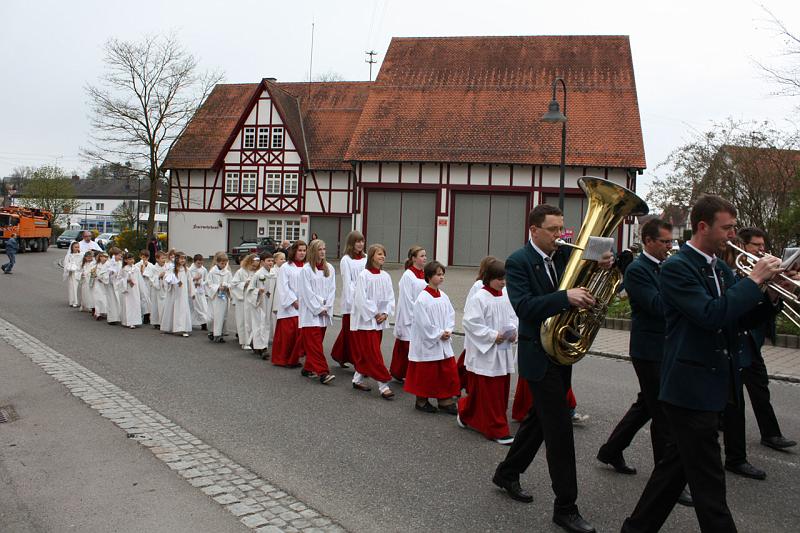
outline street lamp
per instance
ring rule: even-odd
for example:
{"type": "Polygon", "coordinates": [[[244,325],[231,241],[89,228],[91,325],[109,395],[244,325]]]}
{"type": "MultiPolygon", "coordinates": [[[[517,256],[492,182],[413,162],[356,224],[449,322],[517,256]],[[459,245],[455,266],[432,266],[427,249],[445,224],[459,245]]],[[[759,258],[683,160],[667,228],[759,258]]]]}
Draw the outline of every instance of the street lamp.
{"type": "Polygon", "coordinates": [[[548,106],[548,110],[541,118],[542,122],[558,123],[562,124],[561,156],[560,165],[559,200],[559,208],[563,213],[564,207],[565,168],[566,130],[566,121],[567,123],[566,110],[567,106],[566,99],[566,86],[563,78],[557,77],[552,84],[552,99],[548,106]],[[560,82],[563,88],[563,113],[560,109],[559,103],[556,99],[557,82],[560,82]]]}

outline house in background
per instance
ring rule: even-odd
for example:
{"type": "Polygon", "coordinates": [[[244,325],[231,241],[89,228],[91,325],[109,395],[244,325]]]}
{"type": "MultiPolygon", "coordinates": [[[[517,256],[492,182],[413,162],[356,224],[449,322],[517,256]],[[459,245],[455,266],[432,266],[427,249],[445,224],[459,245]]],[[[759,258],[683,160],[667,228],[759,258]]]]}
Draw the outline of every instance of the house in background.
{"type": "MultiPolygon", "coordinates": [[[[368,242],[385,244],[389,261],[402,261],[412,244],[426,247],[429,257],[451,265],[476,265],[486,254],[505,257],[527,240],[527,212],[541,202],[557,204],[561,139],[561,127],[540,121],[551,99],[553,79],[563,77],[567,87],[567,127],[565,223],[569,231],[578,232],[587,206],[576,179],[584,175],[601,176],[635,191],[637,176],[646,166],[629,38],[625,36],[534,36],[500,37],[393,38],[375,82],[280,83],[270,77],[256,84],[219,84],[198,111],[164,162],[170,177],[170,244],[209,255],[259,236],[306,241],[313,232],[326,241],[330,256],[340,255],[346,234],[352,229],[363,231],[368,242]]],[[[618,248],[628,247],[634,238],[629,220],[615,233],[618,248]]]]}

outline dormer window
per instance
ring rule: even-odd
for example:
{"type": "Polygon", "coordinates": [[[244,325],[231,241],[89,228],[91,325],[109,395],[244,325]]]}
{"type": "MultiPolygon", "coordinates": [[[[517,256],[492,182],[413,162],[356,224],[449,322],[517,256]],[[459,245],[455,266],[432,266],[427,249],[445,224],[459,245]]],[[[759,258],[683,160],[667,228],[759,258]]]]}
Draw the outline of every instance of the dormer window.
{"type": "Polygon", "coordinates": [[[243,148],[248,149],[253,149],[255,146],[255,128],[245,128],[243,138],[243,148]]]}
{"type": "Polygon", "coordinates": [[[284,129],[281,127],[273,127],[272,130],[271,149],[282,149],[284,146],[284,129]]]}
{"type": "Polygon", "coordinates": [[[269,149],[269,127],[263,127],[258,129],[258,146],[257,144],[258,149],[269,149]]]}

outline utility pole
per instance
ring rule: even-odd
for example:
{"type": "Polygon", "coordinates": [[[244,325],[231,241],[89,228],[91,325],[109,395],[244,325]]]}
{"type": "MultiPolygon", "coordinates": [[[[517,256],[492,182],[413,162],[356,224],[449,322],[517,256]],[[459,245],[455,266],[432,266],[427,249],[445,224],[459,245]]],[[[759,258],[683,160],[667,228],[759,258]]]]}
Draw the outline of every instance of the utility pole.
{"type": "Polygon", "coordinates": [[[367,51],[364,53],[370,57],[364,61],[369,64],[369,81],[372,81],[372,65],[376,63],[377,62],[374,58],[374,56],[378,53],[373,50],[369,50],[371,51],[367,51]]]}

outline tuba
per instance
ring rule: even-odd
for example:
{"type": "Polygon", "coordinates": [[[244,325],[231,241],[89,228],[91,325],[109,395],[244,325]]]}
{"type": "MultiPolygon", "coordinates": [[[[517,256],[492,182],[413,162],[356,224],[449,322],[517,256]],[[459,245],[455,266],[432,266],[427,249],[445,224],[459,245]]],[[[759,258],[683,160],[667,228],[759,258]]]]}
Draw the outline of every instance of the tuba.
{"type": "MultiPolygon", "coordinates": [[[[615,266],[608,270],[601,269],[595,261],[584,260],[581,253],[576,252],[571,255],[557,290],[566,290],[583,286],[595,297],[596,305],[589,309],[571,308],[546,320],[541,326],[541,339],[543,347],[555,363],[563,365],[572,365],[584,356],[592,344],[606,316],[608,306],[616,293],[623,276],[615,266]]],[[[589,202],[585,217],[575,243],[569,246],[582,250],[586,247],[590,237],[610,237],[626,216],[646,215],[649,209],[646,203],[632,191],[603,178],[584,176],[577,183],[586,194],[589,202]]]]}

